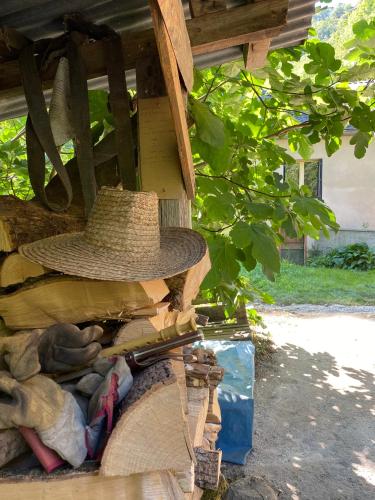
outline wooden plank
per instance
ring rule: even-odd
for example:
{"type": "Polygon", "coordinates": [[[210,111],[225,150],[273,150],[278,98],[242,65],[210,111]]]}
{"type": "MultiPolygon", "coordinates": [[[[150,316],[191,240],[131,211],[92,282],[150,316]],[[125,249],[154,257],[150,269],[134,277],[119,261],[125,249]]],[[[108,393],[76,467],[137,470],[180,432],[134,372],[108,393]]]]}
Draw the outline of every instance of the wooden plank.
{"type": "MultiPolygon", "coordinates": [[[[276,36],[280,32],[282,27],[286,24],[286,19],[288,4],[288,0],[264,0],[254,4],[249,4],[252,8],[251,13],[252,23],[249,31],[249,17],[250,11],[240,13],[237,9],[230,9],[209,14],[194,19],[194,23],[189,30],[194,55],[206,53],[219,50],[246,43],[276,36]],[[210,24],[206,16],[215,16],[215,24],[210,24]],[[228,18],[229,12],[232,12],[232,16],[228,18]]],[[[246,6],[238,7],[239,10],[246,6]]]]}
{"type": "Polygon", "coordinates": [[[180,83],[177,64],[173,49],[165,24],[155,0],[150,0],[150,4],[158,50],[165,83],[167,90],[175,129],[177,137],[178,150],[181,164],[182,173],[188,198],[193,199],[195,195],[195,178],[190,141],[186,117],[185,102],[180,83]]]}
{"type": "Polygon", "coordinates": [[[5,500],[18,500],[22,498],[29,500],[51,499],[56,500],[101,500],[106,499],[127,500],[156,500],[165,499],[184,500],[184,495],[177,482],[176,478],[169,472],[152,472],[145,474],[139,474],[126,477],[104,477],[95,473],[81,473],[73,472],[54,476],[52,474],[47,476],[33,477],[24,480],[0,479],[0,497],[5,500]]]}
{"type": "Polygon", "coordinates": [[[198,17],[203,15],[221,10],[226,10],[226,0],[189,0],[189,4],[190,10],[192,17],[198,17]]]}
{"type": "Polygon", "coordinates": [[[272,40],[269,38],[256,42],[252,42],[244,46],[244,57],[245,67],[248,71],[264,67],[266,63],[268,51],[269,51],[271,42],[272,40]]]}
{"type": "MultiPolygon", "coordinates": [[[[186,21],[187,28],[191,44],[193,55],[222,49],[276,36],[286,23],[288,0],[264,0],[260,2],[248,4],[218,12],[209,13],[186,21]]],[[[132,33],[130,37],[128,33],[122,34],[122,41],[126,70],[134,68],[139,58],[152,55],[156,49],[153,29],[144,31],[132,33]]],[[[0,96],[3,101],[12,96],[23,94],[21,83],[20,72],[17,59],[2,63],[2,71],[0,71],[0,96]]],[[[82,46],[82,54],[87,70],[87,74],[90,79],[106,74],[106,62],[102,42],[99,41],[82,46]]],[[[41,74],[45,88],[51,88],[57,67],[57,60],[41,74]]]]}
{"type": "Polygon", "coordinates": [[[147,99],[138,99],[138,123],[139,145],[139,162],[141,185],[141,189],[145,191],[155,191],[158,195],[159,199],[179,199],[185,195],[185,191],[182,176],[175,129],[168,97],[164,96],[147,99]]]}
{"type": "Polygon", "coordinates": [[[182,78],[186,88],[188,91],[192,91],[194,77],[193,74],[193,59],[189,37],[186,26],[184,12],[181,0],[156,0],[160,9],[173,49],[182,78]]]}

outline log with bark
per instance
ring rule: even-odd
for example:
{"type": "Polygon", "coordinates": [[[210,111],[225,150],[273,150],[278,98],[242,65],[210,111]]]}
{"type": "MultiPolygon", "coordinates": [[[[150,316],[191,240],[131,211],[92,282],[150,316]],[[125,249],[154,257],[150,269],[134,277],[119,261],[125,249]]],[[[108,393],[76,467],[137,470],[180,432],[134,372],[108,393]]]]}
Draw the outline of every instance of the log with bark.
{"type": "Polygon", "coordinates": [[[146,369],[135,377],[133,386],[120,407],[118,420],[105,449],[101,463],[100,474],[107,476],[113,476],[120,475],[125,476],[158,470],[166,470],[183,471],[189,468],[194,457],[186,420],[182,406],[178,382],[170,361],[161,361],[146,369]]]}
{"type": "Polygon", "coordinates": [[[40,280],[20,288],[14,292],[0,295],[0,315],[9,328],[17,330],[22,329],[42,328],[61,322],[78,323],[106,319],[120,319],[131,315],[133,311],[143,308],[153,308],[169,291],[163,280],[158,280],[143,282],[116,282],[84,279],[67,276],[60,276],[40,280]]]}
{"type": "Polygon", "coordinates": [[[220,473],[222,454],[221,450],[210,451],[202,448],[195,448],[195,452],[197,459],[197,464],[195,468],[195,484],[200,488],[213,490],[217,489],[219,483],[220,473]]]}
{"type": "Polygon", "coordinates": [[[46,237],[68,232],[82,231],[84,225],[84,219],[65,214],[60,214],[51,212],[43,208],[36,203],[22,200],[14,196],[0,196],[0,251],[7,252],[11,252],[17,249],[20,245],[41,239],[46,237]]]}

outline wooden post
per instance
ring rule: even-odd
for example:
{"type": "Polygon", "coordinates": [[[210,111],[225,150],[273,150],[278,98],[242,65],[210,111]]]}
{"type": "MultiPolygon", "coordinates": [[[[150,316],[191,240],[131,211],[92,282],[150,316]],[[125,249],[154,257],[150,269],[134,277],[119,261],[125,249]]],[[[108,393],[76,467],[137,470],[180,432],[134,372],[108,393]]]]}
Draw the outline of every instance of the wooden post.
{"type": "Polygon", "coordinates": [[[187,197],[181,170],[176,133],[163,76],[157,53],[154,57],[140,60],[136,67],[138,106],[138,131],[139,153],[139,165],[141,184],[141,189],[147,191],[156,191],[159,197],[159,207],[160,225],[164,227],[191,227],[191,204],[187,197]]]}
{"type": "MultiPolygon", "coordinates": [[[[245,68],[250,71],[256,69],[261,68],[265,66],[268,53],[271,44],[272,38],[270,37],[256,41],[251,41],[243,46],[243,56],[244,60],[245,68]]],[[[247,3],[258,3],[264,0],[253,0],[250,2],[247,3]]]]}

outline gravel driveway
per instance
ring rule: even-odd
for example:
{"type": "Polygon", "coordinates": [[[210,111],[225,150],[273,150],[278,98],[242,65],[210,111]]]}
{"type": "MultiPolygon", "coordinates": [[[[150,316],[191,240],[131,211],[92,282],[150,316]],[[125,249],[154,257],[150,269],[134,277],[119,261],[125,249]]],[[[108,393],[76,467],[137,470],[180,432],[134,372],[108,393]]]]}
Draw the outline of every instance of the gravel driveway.
{"type": "Polygon", "coordinates": [[[295,312],[291,307],[287,311],[263,312],[263,316],[276,345],[276,351],[271,361],[264,362],[258,369],[255,396],[256,409],[255,418],[254,449],[246,467],[246,474],[263,477],[278,490],[280,499],[307,500],[356,500],[375,499],[375,310],[360,311],[330,310],[315,307],[314,311],[298,307],[295,312]]]}

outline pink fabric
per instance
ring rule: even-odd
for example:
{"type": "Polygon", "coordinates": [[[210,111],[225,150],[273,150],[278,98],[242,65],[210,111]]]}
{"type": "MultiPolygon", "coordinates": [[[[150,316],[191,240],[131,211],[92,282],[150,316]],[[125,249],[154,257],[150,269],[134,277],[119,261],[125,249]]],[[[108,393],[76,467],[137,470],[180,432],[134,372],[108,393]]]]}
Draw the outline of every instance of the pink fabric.
{"type": "Polygon", "coordinates": [[[55,451],[49,448],[43,444],[35,430],[24,426],[20,426],[19,431],[32,450],[47,473],[51,472],[65,463],[58,455],[55,451]]]}
{"type": "Polygon", "coordinates": [[[107,393],[101,396],[100,401],[100,409],[94,417],[93,422],[90,422],[90,426],[101,420],[106,418],[106,436],[101,450],[94,457],[95,453],[94,450],[90,447],[89,442],[86,434],[86,444],[90,458],[100,459],[102,455],[104,448],[113,428],[113,414],[114,408],[118,400],[118,375],[115,373],[113,373],[110,380],[109,389],[107,393]]]}

